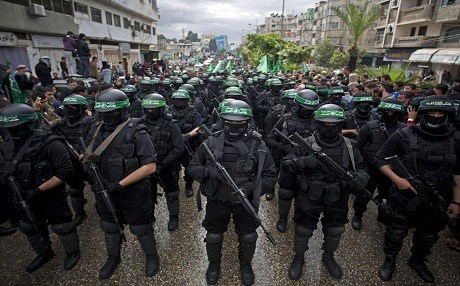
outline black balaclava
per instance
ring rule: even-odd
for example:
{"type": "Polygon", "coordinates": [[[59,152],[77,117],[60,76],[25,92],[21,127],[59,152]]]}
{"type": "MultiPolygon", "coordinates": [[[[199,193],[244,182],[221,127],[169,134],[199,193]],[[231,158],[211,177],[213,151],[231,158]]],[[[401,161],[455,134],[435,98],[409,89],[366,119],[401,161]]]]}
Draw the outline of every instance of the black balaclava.
{"type": "Polygon", "coordinates": [[[25,141],[25,139],[32,133],[30,132],[34,129],[31,129],[29,123],[25,123],[12,127],[7,128],[8,131],[11,137],[14,141],[21,141],[19,142],[25,141]]]}
{"type": "Polygon", "coordinates": [[[126,119],[127,115],[127,111],[123,109],[117,109],[119,110],[115,110],[108,112],[101,112],[100,115],[104,123],[104,128],[107,130],[112,131],[126,119]]]}
{"type": "Polygon", "coordinates": [[[76,122],[80,119],[85,115],[85,110],[83,106],[79,105],[66,105],[65,108],[65,112],[69,120],[72,124],[76,122]]]}
{"type": "Polygon", "coordinates": [[[382,116],[381,119],[385,124],[392,125],[396,124],[397,122],[398,115],[397,112],[393,111],[392,111],[383,110],[382,116]],[[391,115],[390,113],[391,112],[391,115]]]}
{"type": "Polygon", "coordinates": [[[225,139],[232,142],[236,141],[244,137],[244,135],[247,131],[248,127],[248,121],[239,122],[236,124],[233,122],[225,120],[223,120],[223,130],[225,135],[225,139]]]}
{"type": "Polygon", "coordinates": [[[370,115],[370,112],[371,108],[370,103],[366,102],[364,102],[356,104],[356,110],[358,115],[364,117],[366,117],[370,115]]]}
{"type": "Polygon", "coordinates": [[[144,108],[145,113],[148,120],[149,121],[153,122],[157,120],[162,116],[164,111],[164,107],[161,107],[157,108],[144,108]]]}
{"type": "Polygon", "coordinates": [[[297,108],[297,113],[298,117],[304,119],[311,118],[313,116],[314,110],[308,109],[300,105],[298,109],[297,108]]]}
{"type": "Polygon", "coordinates": [[[174,98],[173,100],[172,98],[172,105],[177,109],[184,109],[186,108],[188,104],[188,100],[186,99],[178,99],[174,98]]]}
{"type": "Polygon", "coordinates": [[[421,127],[427,131],[428,132],[442,132],[449,124],[448,116],[446,115],[440,117],[436,117],[432,116],[427,113],[424,113],[421,117],[420,123],[421,127]]]}
{"type": "Polygon", "coordinates": [[[339,134],[341,134],[342,128],[342,122],[335,123],[337,124],[333,126],[326,126],[324,122],[318,122],[317,127],[321,140],[327,143],[331,143],[336,142],[339,138],[339,134]]]}

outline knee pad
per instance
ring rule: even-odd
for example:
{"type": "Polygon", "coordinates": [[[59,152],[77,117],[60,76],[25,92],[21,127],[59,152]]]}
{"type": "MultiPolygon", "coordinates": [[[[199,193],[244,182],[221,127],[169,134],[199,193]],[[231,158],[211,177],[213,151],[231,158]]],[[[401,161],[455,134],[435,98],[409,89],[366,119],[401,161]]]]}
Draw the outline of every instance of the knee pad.
{"type": "Polygon", "coordinates": [[[19,226],[20,231],[24,233],[24,234],[29,236],[32,235],[37,234],[37,231],[35,227],[32,223],[29,223],[24,221],[20,221],[19,226]]]}
{"type": "Polygon", "coordinates": [[[179,192],[171,192],[169,193],[165,193],[165,195],[169,201],[175,201],[179,199],[179,192]]]}
{"type": "Polygon", "coordinates": [[[282,188],[281,187],[278,191],[278,196],[280,199],[287,200],[291,200],[294,196],[294,192],[288,189],[282,188]]]}
{"type": "Polygon", "coordinates": [[[249,243],[256,242],[258,236],[256,231],[250,233],[242,235],[239,236],[239,242],[242,243],[249,243]]]}
{"type": "Polygon", "coordinates": [[[301,236],[310,238],[313,234],[313,232],[314,230],[304,227],[298,224],[296,224],[295,229],[295,233],[301,236]]]}
{"type": "Polygon", "coordinates": [[[81,196],[83,192],[83,190],[78,190],[80,189],[70,187],[70,188],[67,189],[67,193],[71,196],[81,196]]]}
{"type": "Polygon", "coordinates": [[[63,235],[68,234],[75,230],[75,227],[73,222],[69,222],[65,223],[55,224],[51,225],[51,228],[54,233],[59,235],[63,235]]]}
{"type": "Polygon", "coordinates": [[[343,234],[345,230],[345,227],[343,226],[337,226],[335,227],[330,227],[323,230],[324,233],[328,235],[335,236],[339,236],[343,234]]]}
{"type": "Polygon", "coordinates": [[[146,224],[144,225],[129,225],[130,231],[135,235],[140,236],[148,234],[153,232],[152,226],[150,224],[146,224]]]}
{"type": "Polygon", "coordinates": [[[221,233],[213,233],[207,232],[205,241],[208,243],[212,244],[216,244],[222,242],[223,240],[223,234],[221,233]]]}
{"type": "Polygon", "coordinates": [[[408,231],[407,229],[395,228],[389,228],[386,233],[386,237],[389,241],[397,243],[402,243],[402,242],[407,235],[408,231]]]}
{"type": "Polygon", "coordinates": [[[427,246],[431,246],[435,244],[438,240],[439,239],[439,235],[436,233],[432,233],[428,234],[422,234],[414,235],[414,238],[418,237],[418,240],[420,244],[427,246]]]}
{"type": "Polygon", "coordinates": [[[101,219],[100,222],[100,227],[103,232],[108,233],[119,233],[120,231],[116,223],[109,222],[101,219]]]}

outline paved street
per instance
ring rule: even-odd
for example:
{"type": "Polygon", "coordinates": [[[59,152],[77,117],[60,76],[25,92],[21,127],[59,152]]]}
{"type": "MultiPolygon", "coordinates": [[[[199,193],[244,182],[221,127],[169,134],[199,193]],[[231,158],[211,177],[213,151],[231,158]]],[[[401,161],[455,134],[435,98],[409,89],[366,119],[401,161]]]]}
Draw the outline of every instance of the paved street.
{"type": "MultiPolygon", "coordinates": [[[[187,285],[206,285],[205,274],[207,263],[204,240],[205,230],[200,226],[205,213],[196,211],[195,198],[187,198],[181,192],[181,213],[179,230],[168,232],[166,226],[167,222],[165,198],[161,196],[157,211],[157,220],[155,230],[161,261],[160,273],[151,279],[144,276],[144,257],[139,244],[133,235],[126,230],[128,242],[122,246],[122,264],[111,278],[102,282],[98,280],[98,272],[106,258],[103,236],[98,226],[98,219],[93,204],[95,199],[87,188],[86,195],[90,202],[87,206],[89,217],[79,228],[82,258],[78,266],[73,271],[65,271],[63,265],[64,253],[56,235],[52,234],[53,248],[57,255],[41,269],[30,275],[23,270],[34,255],[23,234],[19,232],[12,236],[0,238],[0,285],[187,285]]],[[[340,281],[332,280],[321,263],[321,252],[322,234],[320,230],[316,231],[311,241],[310,249],[307,253],[303,276],[299,282],[293,282],[288,279],[287,270],[292,256],[293,234],[293,223],[290,221],[288,233],[282,234],[278,233],[275,228],[277,216],[277,198],[270,202],[262,199],[261,217],[278,242],[277,246],[273,247],[260,229],[258,243],[253,263],[256,276],[256,285],[419,285],[423,282],[405,263],[409,255],[410,241],[406,239],[405,245],[399,257],[397,270],[391,283],[382,283],[378,277],[378,269],[382,259],[382,243],[384,227],[373,219],[377,210],[373,206],[364,219],[365,226],[361,232],[355,232],[349,224],[336,257],[344,269],[344,278],[340,281]]],[[[445,247],[446,237],[444,232],[440,240],[434,248],[428,264],[434,273],[437,285],[459,285],[460,277],[460,254],[449,250],[445,247]]],[[[218,285],[240,285],[237,255],[237,237],[231,228],[225,236],[221,277],[218,285]]]]}

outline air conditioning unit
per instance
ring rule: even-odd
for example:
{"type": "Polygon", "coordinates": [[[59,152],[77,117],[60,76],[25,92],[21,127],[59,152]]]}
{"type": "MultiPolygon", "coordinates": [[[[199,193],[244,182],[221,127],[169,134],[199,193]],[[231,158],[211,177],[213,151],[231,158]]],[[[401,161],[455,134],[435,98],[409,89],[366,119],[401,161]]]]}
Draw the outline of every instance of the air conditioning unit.
{"type": "Polygon", "coordinates": [[[130,23],[131,29],[134,29],[135,26],[134,21],[135,20],[130,20],[130,23]]]}
{"type": "Polygon", "coordinates": [[[134,37],[139,36],[139,32],[137,31],[132,31],[132,37],[134,37]]]}
{"type": "Polygon", "coordinates": [[[32,4],[29,7],[29,11],[31,16],[32,15],[40,17],[46,17],[46,12],[44,6],[37,4],[32,4]]]}
{"type": "Polygon", "coordinates": [[[142,24],[142,30],[147,30],[147,26],[149,25],[145,24],[142,24]]]}

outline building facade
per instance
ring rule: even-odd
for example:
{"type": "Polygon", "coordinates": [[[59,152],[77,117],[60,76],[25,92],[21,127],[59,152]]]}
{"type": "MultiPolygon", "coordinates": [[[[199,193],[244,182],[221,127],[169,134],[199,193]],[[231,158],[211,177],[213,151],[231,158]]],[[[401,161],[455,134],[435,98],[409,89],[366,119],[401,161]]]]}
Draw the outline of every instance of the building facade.
{"type": "Polygon", "coordinates": [[[158,52],[156,30],[156,24],[158,20],[158,9],[155,0],[76,0],[9,0],[0,2],[1,8],[7,11],[0,19],[0,64],[6,64],[13,67],[23,63],[32,70],[41,56],[50,56],[52,71],[60,74],[59,62],[64,53],[62,40],[67,31],[72,31],[76,35],[84,33],[88,39],[92,55],[113,64],[117,64],[121,59],[129,73],[133,63],[158,58],[158,52]]]}

